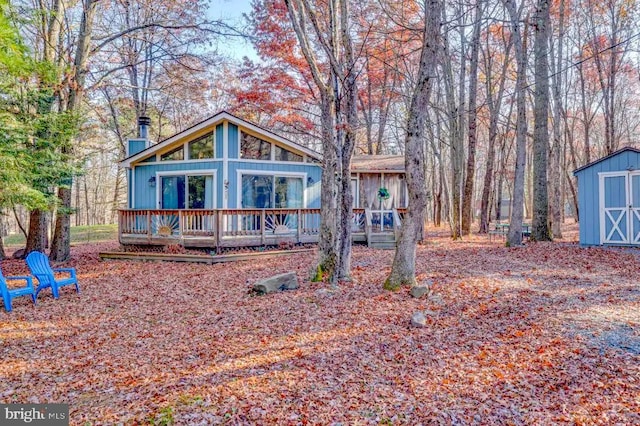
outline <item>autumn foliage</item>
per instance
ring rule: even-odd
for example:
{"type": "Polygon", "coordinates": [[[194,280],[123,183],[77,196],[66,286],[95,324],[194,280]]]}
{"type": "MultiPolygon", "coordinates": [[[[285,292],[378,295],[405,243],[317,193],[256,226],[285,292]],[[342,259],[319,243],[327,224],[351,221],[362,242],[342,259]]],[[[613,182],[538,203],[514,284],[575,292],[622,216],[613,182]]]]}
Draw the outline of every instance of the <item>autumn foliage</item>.
{"type": "MultiPolygon", "coordinates": [[[[284,259],[218,265],[99,261],[96,252],[113,247],[88,245],[73,248],[73,260],[66,265],[78,268],[82,294],[65,290],[57,301],[44,291],[35,309],[25,297],[15,301],[13,313],[0,312],[0,402],[69,402],[72,424],[142,424],[150,421],[183,424],[405,424],[638,424],[640,384],[640,295],[636,286],[640,278],[640,260],[634,250],[582,248],[571,242],[529,244],[526,248],[510,249],[479,236],[465,242],[450,243],[447,235],[428,230],[429,243],[418,248],[418,279],[432,283],[433,295],[429,300],[411,299],[406,292],[390,293],[380,289],[392,261],[389,252],[357,247],[354,252],[353,280],[334,293],[308,280],[312,260],[304,253],[284,259]],[[295,270],[302,285],[300,290],[261,297],[251,296],[247,290],[256,279],[295,270]],[[428,310],[428,328],[409,329],[409,317],[417,310],[428,310]]],[[[4,274],[25,273],[22,261],[3,261],[4,274]]]]}

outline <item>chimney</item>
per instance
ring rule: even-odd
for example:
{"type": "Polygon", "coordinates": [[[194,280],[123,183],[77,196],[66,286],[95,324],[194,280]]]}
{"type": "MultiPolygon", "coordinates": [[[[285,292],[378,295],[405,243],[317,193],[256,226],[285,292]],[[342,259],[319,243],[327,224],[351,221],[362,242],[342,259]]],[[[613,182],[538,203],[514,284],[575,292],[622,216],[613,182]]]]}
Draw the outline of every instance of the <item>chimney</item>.
{"type": "Polygon", "coordinates": [[[142,116],[138,118],[138,137],[144,139],[148,139],[149,133],[149,126],[151,121],[150,118],[145,116],[142,116]]]}

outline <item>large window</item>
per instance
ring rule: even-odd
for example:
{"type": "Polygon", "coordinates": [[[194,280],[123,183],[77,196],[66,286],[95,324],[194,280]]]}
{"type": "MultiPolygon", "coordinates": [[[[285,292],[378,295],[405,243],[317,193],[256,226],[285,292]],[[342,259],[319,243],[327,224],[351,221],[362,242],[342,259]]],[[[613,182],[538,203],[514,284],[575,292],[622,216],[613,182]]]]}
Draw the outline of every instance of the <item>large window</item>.
{"type": "Polygon", "coordinates": [[[184,158],[184,148],[185,147],[181,146],[169,152],[168,152],[161,155],[161,161],[183,160],[184,158]]]}
{"type": "Polygon", "coordinates": [[[214,158],[214,137],[213,132],[211,132],[193,141],[188,144],[189,150],[189,159],[205,159],[214,158]]]}
{"type": "Polygon", "coordinates": [[[303,162],[303,156],[292,152],[278,146],[275,146],[275,161],[286,161],[299,162],[303,162]]]}
{"type": "Polygon", "coordinates": [[[260,209],[279,208],[303,208],[303,179],[299,177],[291,177],[263,175],[254,175],[246,174],[242,176],[242,208],[256,208],[260,209]]]}
{"type": "Polygon", "coordinates": [[[263,160],[271,160],[271,143],[241,131],[240,158],[246,159],[263,160]]]}
{"type": "Polygon", "coordinates": [[[213,200],[213,175],[209,174],[201,175],[182,175],[162,176],[160,191],[162,209],[210,209],[214,207],[213,200]]]}

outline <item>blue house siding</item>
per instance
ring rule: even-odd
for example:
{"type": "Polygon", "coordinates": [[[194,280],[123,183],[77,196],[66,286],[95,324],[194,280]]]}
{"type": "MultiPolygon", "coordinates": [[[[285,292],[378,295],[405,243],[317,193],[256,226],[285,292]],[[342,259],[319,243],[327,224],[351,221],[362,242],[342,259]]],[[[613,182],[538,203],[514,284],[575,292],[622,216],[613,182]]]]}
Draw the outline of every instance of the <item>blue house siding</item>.
{"type": "Polygon", "coordinates": [[[138,153],[142,151],[147,148],[146,147],[147,141],[144,139],[131,139],[128,141],[128,145],[127,150],[128,148],[127,156],[133,155],[138,153]]]}
{"type": "MultiPolygon", "coordinates": [[[[131,170],[135,176],[135,198],[132,208],[139,209],[154,209],[158,208],[156,197],[156,187],[149,187],[149,179],[156,176],[156,172],[176,172],[194,170],[216,170],[215,178],[216,194],[216,208],[220,208],[222,204],[223,191],[221,191],[222,179],[222,161],[218,160],[204,161],[178,163],[174,162],[170,163],[140,164],[131,170]]],[[[155,186],[160,185],[156,180],[155,186]]]]}
{"type": "Polygon", "coordinates": [[[246,170],[262,172],[268,172],[288,174],[306,174],[306,182],[303,183],[306,187],[305,195],[307,208],[320,208],[321,167],[317,165],[309,163],[286,163],[230,161],[228,166],[229,174],[229,195],[228,204],[229,208],[242,208],[238,204],[237,196],[240,192],[238,177],[238,171],[242,170],[246,170]]]}
{"type": "MultiPolygon", "coordinates": [[[[575,172],[578,182],[578,195],[580,230],[580,245],[600,245],[600,196],[599,173],[610,172],[625,172],[631,170],[640,170],[640,153],[630,150],[620,152],[575,172]]],[[[624,206],[626,202],[626,194],[623,187],[616,185],[614,180],[608,179],[605,186],[605,206],[609,207],[618,206],[624,206]]],[[[621,224],[624,233],[627,225],[621,224]]],[[[612,226],[608,226],[604,231],[610,231],[612,226]]],[[[633,182],[636,183],[636,177],[633,182]]]]}
{"type": "Polygon", "coordinates": [[[224,132],[224,128],[222,124],[218,124],[216,127],[215,134],[215,157],[218,158],[223,158],[223,154],[224,132]]]}
{"type": "Polygon", "coordinates": [[[239,151],[238,140],[239,142],[239,130],[237,125],[228,122],[228,158],[232,159],[236,159],[240,157],[238,157],[239,151]]]}

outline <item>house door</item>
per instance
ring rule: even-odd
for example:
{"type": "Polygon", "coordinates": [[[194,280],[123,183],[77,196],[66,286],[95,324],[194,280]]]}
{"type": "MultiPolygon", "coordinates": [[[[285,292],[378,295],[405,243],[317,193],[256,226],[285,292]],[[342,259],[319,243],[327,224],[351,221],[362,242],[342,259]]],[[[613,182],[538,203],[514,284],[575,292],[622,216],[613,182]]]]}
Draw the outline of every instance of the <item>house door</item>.
{"type": "Polygon", "coordinates": [[[601,244],[640,244],[640,172],[624,172],[600,174],[600,236],[601,244]]]}

